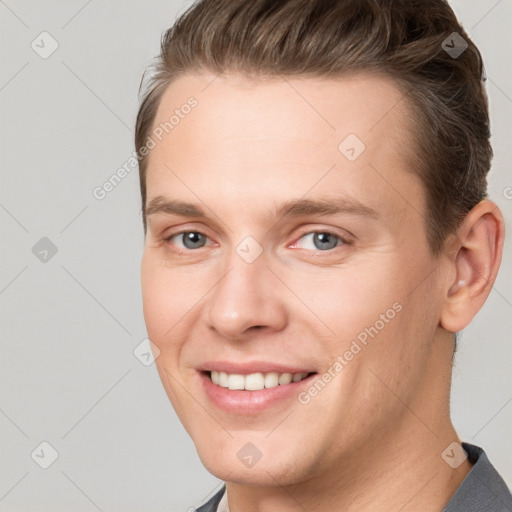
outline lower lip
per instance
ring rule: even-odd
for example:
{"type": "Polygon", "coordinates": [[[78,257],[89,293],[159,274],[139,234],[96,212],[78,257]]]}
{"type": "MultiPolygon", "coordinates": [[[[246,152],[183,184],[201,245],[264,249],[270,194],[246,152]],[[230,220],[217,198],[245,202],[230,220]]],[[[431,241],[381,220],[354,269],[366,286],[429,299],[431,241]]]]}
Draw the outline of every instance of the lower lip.
{"type": "Polygon", "coordinates": [[[233,390],[214,384],[208,375],[200,371],[200,378],[206,394],[213,404],[227,412],[244,414],[257,413],[271,406],[279,403],[286,399],[297,396],[301,389],[310,385],[310,381],[317,375],[313,374],[300,381],[255,391],[241,390],[233,390]]]}

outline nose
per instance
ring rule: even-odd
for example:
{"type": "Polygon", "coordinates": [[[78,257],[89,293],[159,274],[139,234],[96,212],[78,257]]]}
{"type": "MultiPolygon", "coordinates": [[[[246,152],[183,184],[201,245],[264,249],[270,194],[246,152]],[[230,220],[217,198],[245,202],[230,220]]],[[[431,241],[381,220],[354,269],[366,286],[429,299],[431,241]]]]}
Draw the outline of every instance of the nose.
{"type": "Polygon", "coordinates": [[[217,332],[220,336],[234,340],[240,340],[246,338],[251,331],[261,331],[265,329],[272,332],[284,329],[287,322],[287,312],[283,298],[280,294],[282,286],[272,271],[268,268],[266,258],[262,255],[255,261],[248,263],[234,252],[224,275],[217,283],[211,293],[205,311],[206,316],[209,327],[217,332]]]}

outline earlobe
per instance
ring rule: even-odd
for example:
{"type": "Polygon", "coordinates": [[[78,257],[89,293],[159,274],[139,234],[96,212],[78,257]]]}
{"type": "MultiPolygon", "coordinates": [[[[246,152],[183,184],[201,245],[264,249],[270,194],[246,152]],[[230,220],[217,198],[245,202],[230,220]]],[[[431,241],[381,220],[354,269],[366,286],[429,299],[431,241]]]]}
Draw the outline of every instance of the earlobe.
{"type": "Polygon", "coordinates": [[[456,242],[458,250],[455,257],[449,264],[455,268],[446,274],[452,276],[450,282],[446,282],[446,294],[440,321],[442,327],[451,332],[458,332],[465,328],[481,308],[488,296],[496,278],[501,261],[504,233],[504,224],[502,215],[497,205],[490,201],[484,200],[477,204],[468,214],[457,232],[456,242]]]}

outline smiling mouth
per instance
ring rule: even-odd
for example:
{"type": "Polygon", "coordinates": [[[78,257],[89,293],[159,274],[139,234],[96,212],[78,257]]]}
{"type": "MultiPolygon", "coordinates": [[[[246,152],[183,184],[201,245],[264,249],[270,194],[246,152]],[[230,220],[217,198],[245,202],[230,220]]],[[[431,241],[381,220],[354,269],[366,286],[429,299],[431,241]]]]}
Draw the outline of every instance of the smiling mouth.
{"type": "Polygon", "coordinates": [[[232,390],[260,391],[260,390],[278,387],[300,382],[312,375],[316,374],[316,372],[287,373],[269,372],[267,373],[259,372],[248,374],[240,374],[215,371],[206,371],[205,374],[215,385],[232,390]]]}

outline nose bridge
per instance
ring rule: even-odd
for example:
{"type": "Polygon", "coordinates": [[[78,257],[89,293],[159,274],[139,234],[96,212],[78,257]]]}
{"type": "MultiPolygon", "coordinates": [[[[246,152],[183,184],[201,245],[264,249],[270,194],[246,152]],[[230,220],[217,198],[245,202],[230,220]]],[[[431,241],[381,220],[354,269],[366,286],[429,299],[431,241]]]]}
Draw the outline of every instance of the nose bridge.
{"type": "Polygon", "coordinates": [[[239,245],[234,248],[229,256],[226,266],[226,274],[217,282],[208,301],[207,318],[210,327],[214,329],[223,336],[231,338],[240,338],[250,327],[267,327],[274,330],[282,329],[286,321],[285,309],[276,292],[276,283],[272,284],[271,280],[275,278],[267,267],[267,260],[260,244],[251,237],[246,237],[239,245]]]}

